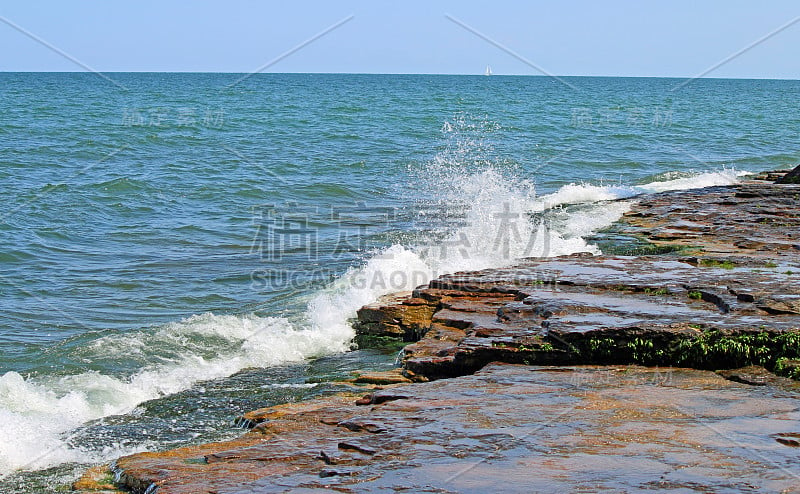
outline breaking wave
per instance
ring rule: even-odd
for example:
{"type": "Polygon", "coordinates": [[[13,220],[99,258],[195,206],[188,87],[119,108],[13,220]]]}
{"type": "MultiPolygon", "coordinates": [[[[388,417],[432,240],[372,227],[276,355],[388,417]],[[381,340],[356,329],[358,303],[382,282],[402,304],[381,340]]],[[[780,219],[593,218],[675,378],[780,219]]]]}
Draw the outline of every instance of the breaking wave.
{"type": "MultiPolygon", "coordinates": [[[[348,321],[360,307],[387,293],[410,290],[441,274],[511,265],[524,257],[547,257],[582,252],[600,253],[585,237],[614,223],[631,205],[625,199],[641,194],[735,183],[743,173],[729,170],[670,177],[637,186],[565,185],[553,193],[537,196],[533,181],[518,171],[486,159],[470,156],[476,149],[485,152],[483,145],[460,141],[457,146],[449,147],[424,168],[424,178],[415,177],[433,200],[419,206],[417,218],[422,225],[411,243],[392,245],[370,256],[360,267],[354,267],[312,297],[301,323],[280,317],[202,314],[156,328],[100,337],[81,350],[86,360],[118,358],[135,362],[139,369],[126,376],[111,376],[92,371],[74,375],[27,378],[10,371],[0,377],[0,475],[19,469],[39,469],[67,462],[97,462],[136,450],[111,446],[102,451],[87,450],[70,443],[69,431],[95,419],[131,412],[140,403],[187,389],[199,381],[226,377],[248,367],[266,367],[349,350],[354,333],[348,321]]],[[[443,130],[451,133],[454,127],[449,123],[443,130]]]]}

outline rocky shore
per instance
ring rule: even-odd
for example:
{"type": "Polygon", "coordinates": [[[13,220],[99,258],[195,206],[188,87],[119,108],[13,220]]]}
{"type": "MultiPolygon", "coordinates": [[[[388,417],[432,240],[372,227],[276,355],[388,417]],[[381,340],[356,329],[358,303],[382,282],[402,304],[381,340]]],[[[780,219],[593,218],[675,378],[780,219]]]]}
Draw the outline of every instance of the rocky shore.
{"type": "Polygon", "coordinates": [[[770,183],[762,180],[731,186],[640,196],[620,222],[594,239],[607,255],[583,255],[525,260],[511,267],[445,275],[409,293],[393,294],[361,309],[355,322],[359,345],[405,340],[402,365],[395,373],[364,375],[354,381],[352,393],[254,411],[238,419],[252,430],[235,440],[161,452],[135,454],[90,471],[72,487],[81,492],[190,493],[366,491],[450,492],[627,491],[655,489],[679,492],[800,492],[800,284],[800,185],[770,183]]]}

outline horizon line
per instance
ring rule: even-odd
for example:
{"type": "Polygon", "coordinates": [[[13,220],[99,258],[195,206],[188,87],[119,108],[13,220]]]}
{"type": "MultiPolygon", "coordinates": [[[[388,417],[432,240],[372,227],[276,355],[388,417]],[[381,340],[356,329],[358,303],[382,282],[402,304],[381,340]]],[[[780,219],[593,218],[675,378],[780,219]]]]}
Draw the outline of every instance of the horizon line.
{"type": "MultiPolygon", "coordinates": [[[[237,72],[232,71],[180,70],[167,71],[161,70],[116,70],[114,71],[96,71],[105,74],[205,74],[238,75],[246,74],[257,75],[396,75],[445,76],[505,77],[527,77],[552,78],[552,75],[536,74],[493,73],[488,76],[482,73],[436,73],[414,72],[263,72],[256,74],[247,71],[237,72]]],[[[702,79],[725,80],[767,80],[798,81],[800,78],[761,76],[701,77],[670,75],[560,75],[556,77],[573,78],[630,78],[651,79],[655,78],[662,79],[702,79]]],[[[0,73],[39,74],[78,74],[82,73],[93,74],[89,72],[80,70],[0,70],[0,73]]]]}

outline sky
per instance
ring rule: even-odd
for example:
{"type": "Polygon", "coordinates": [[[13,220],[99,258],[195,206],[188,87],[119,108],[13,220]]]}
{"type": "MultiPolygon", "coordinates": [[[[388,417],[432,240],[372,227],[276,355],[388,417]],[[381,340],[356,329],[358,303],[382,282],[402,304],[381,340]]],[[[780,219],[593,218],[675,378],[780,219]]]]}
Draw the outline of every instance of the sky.
{"type": "Polygon", "coordinates": [[[687,77],[773,78],[800,79],[800,1],[786,0],[757,2],[704,0],[659,2],[625,1],[449,1],[314,1],[270,2],[245,0],[207,1],[142,0],[134,2],[27,0],[6,0],[0,6],[0,71],[138,71],[382,73],[481,74],[489,64],[494,74],[687,77]]]}

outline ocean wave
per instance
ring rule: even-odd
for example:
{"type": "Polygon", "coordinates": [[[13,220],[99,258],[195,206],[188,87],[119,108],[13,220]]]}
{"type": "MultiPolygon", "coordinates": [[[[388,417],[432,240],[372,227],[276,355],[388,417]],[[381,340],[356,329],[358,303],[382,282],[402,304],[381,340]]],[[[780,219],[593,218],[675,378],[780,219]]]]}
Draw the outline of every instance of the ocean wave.
{"type": "MultiPolygon", "coordinates": [[[[393,245],[373,253],[360,266],[352,268],[319,292],[309,295],[306,313],[299,321],[280,317],[260,317],[253,314],[239,315],[202,314],[162,326],[132,332],[106,334],[81,348],[80,357],[87,362],[118,360],[134,371],[119,377],[92,371],[66,376],[25,377],[13,371],[0,376],[0,433],[5,439],[0,445],[0,475],[19,469],[39,469],[63,463],[104,461],[144,445],[95,451],[71,444],[68,432],[88,422],[111,415],[128,414],[140,403],[185,390],[201,381],[222,378],[251,367],[267,367],[350,350],[354,332],[349,322],[359,308],[388,293],[410,290],[442,274],[511,265],[526,257],[548,257],[582,252],[601,253],[586,237],[618,220],[630,206],[628,198],[649,193],[735,183],[744,173],[728,169],[682,176],[669,176],[636,186],[569,184],[548,195],[537,196],[532,178],[522,176],[518,168],[498,166],[486,158],[487,143],[456,143],[434,159],[418,180],[432,202],[424,205],[427,228],[411,242],[393,245]],[[468,157],[472,145],[481,151],[480,157],[468,157]]],[[[454,132],[452,124],[444,132],[454,132]]]]}
{"type": "Polygon", "coordinates": [[[115,359],[150,362],[128,378],[115,377],[92,371],[74,375],[27,378],[13,371],[0,376],[0,433],[5,439],[0,445],[0,474],[19,469],[40,469],[68,462],[91,462],[102,461],[123,454],[122,450],[92,451],[71,445],[65,434],[87,422],[108,416],[129,413],[140,403],[187,389],[197,382],[229,376],[245,368],[270,366],[301,361],[319,355],[346,351],[353,336],[353,329],[340,325],[294,327],[284,318],[224,315],[207,313],[166,325],[154,331],[107,335],[91,342],[81,355],[88,360],[115,359]]]}
{"type": "Polygon", "coordinates": [[[738,182],[741,177],[749,175],[751,173],[728,168],[717,171],[697,172],[667,172],[644,184],[628,186],[618,185],[569,184],[562,186],[557,192],[541,197],[541,204],[543,208],[564,205],[587,203],[624,199],[644,194],[671,191],[692,189],[715,186],[732,185],[738,182]]]}
{"type": "Polygon", "coordinates": [[[732,185],[737,183],[741,178],[750,174],[750,172],[742,171],[738,171],[732,168],[723,168],[722,170],[693,173],[687,173],[686,176],[682,176],[675,178],[671,178],[661,181],[655,181],[635,187],[641,191],[647,193],[694,189],[713,186],[732,185]]]}

